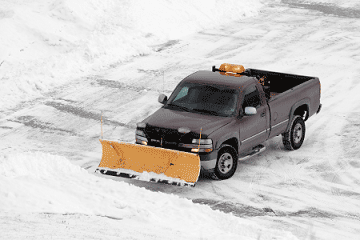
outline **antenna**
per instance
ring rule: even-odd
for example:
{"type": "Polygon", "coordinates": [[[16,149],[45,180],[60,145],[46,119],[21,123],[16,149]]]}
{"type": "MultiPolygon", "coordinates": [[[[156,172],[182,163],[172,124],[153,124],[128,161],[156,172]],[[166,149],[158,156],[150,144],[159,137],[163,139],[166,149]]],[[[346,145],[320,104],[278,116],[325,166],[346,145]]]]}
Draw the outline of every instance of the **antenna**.
{"type": "Polygon", "coordinates": [[[103,115],[101,111],[101,139],[103,139],[103,125],[102,127],[103,123],[102,116],[103,115]]]}
{"type": "Polygon", "coordinates": [[[200,148],[200,143],[201,139],[202,127],[200,130],[200,135],[198,147],[198,153],[200,148]]]}

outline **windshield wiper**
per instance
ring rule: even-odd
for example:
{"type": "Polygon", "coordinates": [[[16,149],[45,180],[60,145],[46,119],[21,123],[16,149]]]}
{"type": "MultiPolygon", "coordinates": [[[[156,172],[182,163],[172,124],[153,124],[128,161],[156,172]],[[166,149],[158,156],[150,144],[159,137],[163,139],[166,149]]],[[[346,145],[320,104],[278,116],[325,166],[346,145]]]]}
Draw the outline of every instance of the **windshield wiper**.
{"type": "Polygon", "coordinates": [[[213,115],[217,115],[218,117],[219,113],[218,112],[209,110],[201,109],[192,109],[195,111],[199,112],[208,113],[213,115]]]}
{"type": "Polygon", "coordinates": [[[181,106],[173,104],[167,104],[167,106],[176,107],[183,110],[187,112],[191,112],[190,111],[188,108],[181,106]]]}

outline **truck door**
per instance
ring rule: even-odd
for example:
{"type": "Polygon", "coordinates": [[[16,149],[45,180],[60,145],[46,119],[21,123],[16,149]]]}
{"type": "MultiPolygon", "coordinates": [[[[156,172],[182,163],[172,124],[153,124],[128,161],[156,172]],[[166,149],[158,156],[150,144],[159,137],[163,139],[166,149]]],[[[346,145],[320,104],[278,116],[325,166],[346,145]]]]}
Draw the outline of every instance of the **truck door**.
{"type": "Polygon", "coordinates": [[[246,88],[244,93],[244,97],[241,108],[243,113],[239,123],[240,144],[240,151],[245,151],[267,140],[268,134],[267,129],[269,118],[269,110],[265,100],[264,102],[260,97],[259,91],[254,83],[246,88]],[[245,115],[245,107],[249,107],[247,106],[255,107],[258,112],[254,115],[249,116],[245,115]]]}

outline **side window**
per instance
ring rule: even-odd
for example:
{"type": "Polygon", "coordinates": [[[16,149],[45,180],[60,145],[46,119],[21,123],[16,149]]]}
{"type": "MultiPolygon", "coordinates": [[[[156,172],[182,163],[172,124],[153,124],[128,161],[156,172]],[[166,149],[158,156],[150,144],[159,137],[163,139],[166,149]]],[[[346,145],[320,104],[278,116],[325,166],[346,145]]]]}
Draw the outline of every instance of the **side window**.
{"type": "Polygon", "coordinates": [[[260,99],[259,92],[255,85],[251,85],[253,86],[248,87],[245,92],[244,101],[242,106],[244,110],[245,108],[246,107],[253,107],[257,108],[260,107],[261,102],[260,99]]]}
{"type": "Polygon", "coordinates": [[[183,87],[177,95],[175,99],[173,100],[174,102],[186,96],[188,93],[189,88],[186,86],[184,87],[183,87]]]}

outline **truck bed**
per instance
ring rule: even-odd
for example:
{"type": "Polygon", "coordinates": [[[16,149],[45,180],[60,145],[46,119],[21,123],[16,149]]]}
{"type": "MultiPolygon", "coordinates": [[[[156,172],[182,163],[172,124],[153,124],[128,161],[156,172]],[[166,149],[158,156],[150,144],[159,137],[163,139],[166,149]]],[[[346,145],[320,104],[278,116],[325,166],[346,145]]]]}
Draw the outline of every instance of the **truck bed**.
{"type": "Polygon", "coordinates": [[[274,72],[262,70],[254,69],[247,69],[247,73],[251,76],[256,77],[260,80],[262,78],[264,79],[263,83],[263,87],[267,100],[278,95],[301,84],[307,82],[315,77],[297,75],[284,73],[274,72]]]}
{"type": "Polygon", "coordinates": [[[291,120],[291,114],[306,113],[305,120],[316,112],[320,104],[319,78],[314,77],[267,71],[255,69],[247,69],[246,74],[247,76],[256,77],[263,87],[270,111],[270,126],[271,131],[268,138],[270,138],[283,133],[289,124],[289,120],[291,120]],[[300,107],[301,110],[297,113],[293,111],[300,107]]]}

